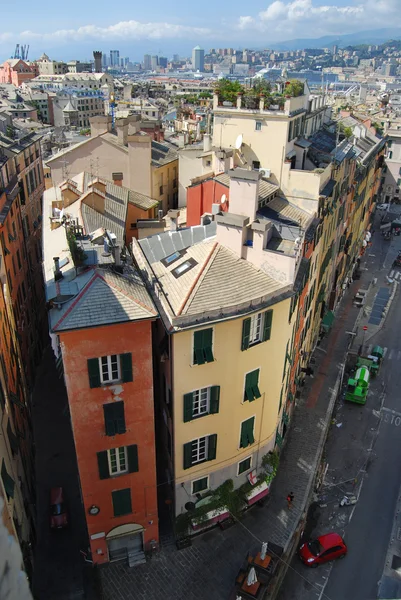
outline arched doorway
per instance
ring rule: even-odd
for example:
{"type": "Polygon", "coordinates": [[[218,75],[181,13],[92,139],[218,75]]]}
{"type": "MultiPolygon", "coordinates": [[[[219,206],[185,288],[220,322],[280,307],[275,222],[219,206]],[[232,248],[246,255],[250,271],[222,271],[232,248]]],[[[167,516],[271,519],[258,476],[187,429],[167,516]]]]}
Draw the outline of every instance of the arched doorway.
{"type": "Polygon", "coordinates": [[[134,555],[143,555],[143,535],[144,529],[141,525],[132,523],[114,527],[106,536],[106,538],[110,561],[115,561],[127,559],[134,555]]]}

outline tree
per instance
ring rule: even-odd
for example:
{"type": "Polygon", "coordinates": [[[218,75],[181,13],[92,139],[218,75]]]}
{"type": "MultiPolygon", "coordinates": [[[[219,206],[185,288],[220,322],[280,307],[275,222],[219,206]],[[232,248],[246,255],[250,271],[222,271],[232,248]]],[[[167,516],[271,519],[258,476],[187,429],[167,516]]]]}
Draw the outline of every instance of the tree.
{"type": "Polygon", "coordinates": [[[215,89],[219,97],[219,102],[229,101],[235,104],[236,102],[237,95],[244,92],[243,86],[237,81],[231,81],[228,79],[224,78],[219,80],[215,89]]]}
{"type": "Polygon", "coordinates": [[[286,85],[284,92],[285,95],[288,95],[292,97],[295,97],[303,95],[304,91],[304,85],[302,81],[295,79],[293,79],[289,81],[288,85],[286,85]]]}

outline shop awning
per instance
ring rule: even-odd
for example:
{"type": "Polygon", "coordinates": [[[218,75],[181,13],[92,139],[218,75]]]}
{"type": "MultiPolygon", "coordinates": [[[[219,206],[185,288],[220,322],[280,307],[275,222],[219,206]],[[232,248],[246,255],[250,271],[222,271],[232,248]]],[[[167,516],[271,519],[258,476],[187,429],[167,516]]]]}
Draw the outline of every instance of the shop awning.
{"type": "Polygon", "coordinates": [[[332,311],[328,311],[323,318],[322,323],[322,327],[327,331],[329,331],[334,321],[335,317],[334,313],[332,311]]]}

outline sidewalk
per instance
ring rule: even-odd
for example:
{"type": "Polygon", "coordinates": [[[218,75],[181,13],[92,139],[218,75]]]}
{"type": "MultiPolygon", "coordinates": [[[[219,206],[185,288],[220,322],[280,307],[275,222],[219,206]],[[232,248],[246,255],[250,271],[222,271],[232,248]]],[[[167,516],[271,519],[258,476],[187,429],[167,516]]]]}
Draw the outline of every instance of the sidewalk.
{"type": "Polygon", "coordinates": [[[111,564],[99,570],[104,600],[142,599],[151,600],[161,599],[188,600],[227,600],[233,588],[235,577],[248,551],[260,548],[261,541],[270,541],[288,550],[300,520],[307,506],[315,476],[315,472],[320,460],[330,419],[350,338],[345,332],[353,329],[359,310],[353,306],[353,298],[358,288],[368,286],[371,275],[365,271],[360,280],[353,283],[338,309],[332,330],[315,352],[315,376],[309,379],[296,406],[285,446],[281,454],[278,474],[272,486],[268,504],[263,508],[255,508],[247,513],[241,522],[225,532],[215,529],[193,540],[193,546],[177,552],[173,543],[162,544],[161,552],[147,564],[131,570],[122,562],[111,564]],[[294,491],[295,499],[291,512],[287,509],[286,498],[289,491],[294,491]]]}

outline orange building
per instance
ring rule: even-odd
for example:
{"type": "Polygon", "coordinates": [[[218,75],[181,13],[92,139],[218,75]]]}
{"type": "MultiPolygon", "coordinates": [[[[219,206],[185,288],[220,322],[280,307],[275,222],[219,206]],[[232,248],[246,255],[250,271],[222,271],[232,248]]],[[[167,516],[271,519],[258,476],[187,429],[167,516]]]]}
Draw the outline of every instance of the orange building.
{"type": "MultiPolygon", "coordinates": [[[[84,173],[56,188],[45,190],[44,208],[52,217],[44,223],[44,265],[52,346],[63,369],[68,398],[84,507],[93,561],[97,564],[126,559],[131,566],[143,562],[147,551],[158,545],[158,530],[153,385],[152,324],[157,314],[149,295],[132,265],[124,246],[125,221],[122,209],[122,197],[116,196],[119,188],[96,178],[90,183],[84,173]],[[109,216],[119,210],[120,220],[109,216]],[[88,191],[83,195],[81,190],[84,183],[88,191]],[[60,206],[64,206],[64,215],[60,218],[60,206]],[[66,232],[70,240],[68,249],[66,232]]],[[[125,195],[125,210],[128,201],[125,195]]]]}
{"type": "Polygon", "coordinates": [[[4,150],[5,154],[0,160],[0,189],[5,189],[0,201],[0,247],[4,260],[7,279],[23,361],[28,386],[32,387],[36,365],[40,362],[44,345],[47,341],[45,300],[41,264],[42,202],[44,181],[40,145],[40,135],[30,134],[16,141],[10,139],[4,150]]]}
{"type": "Polygon", "coordinates": [[[33,63],[31,64],[19,59],[7,59],[0,67],[0,83],[11,83],[17,87],[21,86],[24,82],[31,80],[39,74],[37,65],[33,63]]]}

